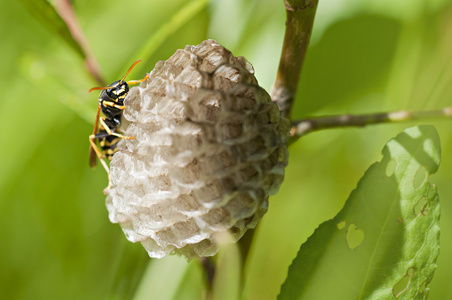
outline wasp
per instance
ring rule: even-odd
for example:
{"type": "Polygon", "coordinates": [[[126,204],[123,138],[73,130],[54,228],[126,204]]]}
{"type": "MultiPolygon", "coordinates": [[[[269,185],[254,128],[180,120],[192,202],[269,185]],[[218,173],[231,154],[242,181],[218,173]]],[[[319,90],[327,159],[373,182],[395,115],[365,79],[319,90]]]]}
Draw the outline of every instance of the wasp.
{"type": "Polygon", "coordinates": [[[136,60],[131,66],[123,77],[119,80],[112,83],[106,87],[93,87],[88,91],[101,90],[98,100],[98,107],[93,132],[89,137],[90,144],[89,163],[91,167],[96,166],[96,155],[108,174],[109,184],[106,190],[107,192],[111,184],[110,171],[105,159],[110,161],[117,150],[117,144],[122,139],[131,140],[135,136],[126,136],[122,135],[119,129],[124,108],[124,101],[129,91],[129,85],[139,83],[144,81],[148,78],[148,74],[141,80],[124,81],[126,77],[131,71],[141,60],[136,60]],[[104,117],[99,117],[102,110],[104,117]],[[96,141],[99,141],[100,149],[97,145],[96,141]]]}

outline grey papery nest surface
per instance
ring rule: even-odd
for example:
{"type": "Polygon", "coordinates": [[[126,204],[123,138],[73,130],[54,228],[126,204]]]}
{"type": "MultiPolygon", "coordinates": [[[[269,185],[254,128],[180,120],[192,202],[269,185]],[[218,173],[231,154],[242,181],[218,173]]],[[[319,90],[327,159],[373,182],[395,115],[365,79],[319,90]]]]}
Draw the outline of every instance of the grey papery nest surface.
{"type": "Polygon", "coordinates": [[[169,254],[181,254],[189,258],[215,255],[224,237],[228,236],[229,241],[236,241],[250,228],[254,228],[268,209],[268,196],[276,193],[282,183],[288,156],[287,143],[290,125],[288,120],[281,117],[278,108],[265,90],[259,87],[251,64],[242,57],[234,57],[231,52],[212,40],[207,40],[196,46],[190,46],[178,51],[166,61],[158,62],[146,81],[131,89],[125,101],[124,121],[129,126],[123,126],[124,134],[136,139],[120,141],[120,151],[115,154],[111,163],[112,186],[106,200],[110,221],[120,224],[128,240],[135,242],[141,242],[151,257],[162,257],[169,254]]]}

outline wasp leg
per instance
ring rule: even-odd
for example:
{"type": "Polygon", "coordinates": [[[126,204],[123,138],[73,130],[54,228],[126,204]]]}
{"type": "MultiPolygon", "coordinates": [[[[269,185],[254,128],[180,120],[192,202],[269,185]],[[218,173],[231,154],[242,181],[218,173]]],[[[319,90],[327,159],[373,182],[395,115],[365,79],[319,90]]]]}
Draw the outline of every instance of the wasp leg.
{"type": "Polygon", "coordinates": [[[119,105],[114,102],[110,101],[103,101],[103,105],[106,106],[114,107],[118,109],[123,110],[125,109],[125,106],[123,105],[119,105]]]}
{"type": "MultiPolygon", "coordinates": [[[[110,172],[108,172],[108,185],[103,191],[103,192],[106,196],[109,192],[112,184],[110,173],[110,172]]],[[[105,168],[106,164],[102,159],[102,162],[105,168]]]]}
{"type": "Polygon", "coordinates": [[[108,185],[104,190],[104,194],[107,194],[111,186],[111,181],[110,170],[107,164],[104,159],[104,157],[101,151],[98,147],[95,141],[96,141],[97,137],[93,134],[89,136],[89,139],[91,146],[94,150],[102,165],[106,171],[108,176],[108,185]]]}
{"type": "Polygon", "coordinates": [[[109,191],[112,184],[110,172],[109,168],[107,164],[104,159],[101,159],[100,161],[104,168],[107,172],[108,178],[108,186],[103,190],[104,194],[108,194],[109,191]]]}
{"type": "Polygon", "coordinates": [[[149,78],[149,74],[145,74],[147,75],[143,78],[144,79],[138,80],[127,81],[127,84],[135,84],[140,83],[144,81],[149,78]]]}
{"type": "Polygon", "coordinates": [[[94,150],[96,154],[100,161],[101,160],[103,159],[103,155],[101,151],[98,147],[96,143],[96,139],[97,139],[95,135],[93,134],[89,136],[89,139],[91,146],[94,150]]]}
{"type": "Polygon", "coordinates": [[[119,137],[123,139],[130,140],[136,138],[133,136],[125,136],[123,135],[112,131],[104,121],[105,118],[101,117],[99,120],[101,124],[105,129],[109,135],[113,135],[119,137]]]}

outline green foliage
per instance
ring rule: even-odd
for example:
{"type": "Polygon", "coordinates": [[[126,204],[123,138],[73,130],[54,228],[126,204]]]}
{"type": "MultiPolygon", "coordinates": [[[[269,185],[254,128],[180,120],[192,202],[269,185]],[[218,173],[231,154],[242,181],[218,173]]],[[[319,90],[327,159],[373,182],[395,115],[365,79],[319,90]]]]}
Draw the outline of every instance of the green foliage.
{"type": "Polygon", "coordinates": [[[32,16],[36,18],[50,30],[60,37],[82,57],[85,57],[81,47],[74,39],[69,29],[66,24],[62,19],[55,9],[48,1],[44,0],[19,0],[22,4],[28,11],[32,16]]]}
{"type": "MultiPolygon", "coordinates": [[[[151,263],[141,246],[127,242],[118,226],[109,223],[102,192],[107,182],[105,171],[101,167],[91,171],[88,166],[88,136],[92,131],[97,98],[87,90],[97,85],[85,70],[83,61],[66,28],[47,1],[23,1],[28,10],[18,1],[1,1],[0,35],[2,39],[0,50],[0,86],[1,92],[0,127],[2,131],[0,155],[0,223],[2,238],[0,273],[0,289],[4,299],[129,299],[133,296],[156,299],[202,299],[206,291],[201,265],[176,258],[170,258],[151,263]],[[159,298],[161,290],[169,298],[159,298]]],[[[390,0],[322,0],[319,5],[311,45],[302,75],[294,116],[385,111],[397,109],[431,109],[449,106],[452,95],[452,65],[451,60],[452,0],[408,0],[395,2],[390,0]]],[[[95,54],[107,83],[117,79],[134,60],[144,59],[128,78],[136,79],[153,68],[157,60],[167,60],[178,48],[197,44],[207,38],[215,39],[236,54],[244,56],[253,64],[259,83],[269,91],[275,76],[284,32],[285,15],[282,1],[264,0],[202,0],[100,1],[77,0],[72,2],[82,28],[95,54]],[[135,57],[148,52],[153,53],[152,57],[135,57]]],[[[404,129],[399,125],[384,125],[365,129],[330,130],[306,136],[290,148],[290,161],[280,193],[271,199],[269,211],[257,229],[240,279],[233,264],[235,248],[224,255],[226,262],[221,276],[229,285],[216,281],[216,294],[227,288],[235,295],[238,279],[242,284],[242,299],[275,300],[287,275],[287,271],[301,245],[323,221],[336,215],[366,168],[379,158],[379,150],[387,139],[404,129]]],[[[435,178],[442,199],[441,252],[434,280],[429,285],[431,299],[449,299],[452,262],[452,161],[447,153],[452,152],[452,122],[432,120],[441,137],[444,156],[441,167],[435,178]]],[[[364,230],[364,242],[369,237],[364,230]]],[[[363,244],[351,251],[361,250],[363,244]]]]}
{"type": "Polygon", "coordinates": [[[340,106],[347,102],[356,100],[386,78],[390,62],[395,49],[401,25],[395,20],[382,16],[371,14],[363,14],[339,21],[325,31],[323,38],[310,49],[309,55],[303,70],[303,74],[310,74],[302,78],[299,88],[304,93],[300,93],[294,107],[296,116],[309,115],[328,106],[340,106]],[[331,49],[335,49],[333,53],[342,59],[331,60],[331,49]],[[313,101],[300,100],[302,97],[317,100],[313,101]],[[363,70],[373,70],[367,73],[363,70]],[[322,88],[327,84],[328,88],[322,88]],[[330,95],[335,95],[334,99],[330,95]]]}
{"type": "MultiPolygon", "coordinates": [[[[198,14],[204,9],[205,9],[209,1],[207,0],[194,0],[181,7],[179,11],[178,11],[172,16],[170,20],[161,26],[158,31],[149,36],[148,40],[144,43],[140,50],[135,57],[150,58],[153,56],[155,51],[161,46],[164,41],[176,31],[182,27],[188,21],[193,18],[198,14]]],[[[123,74],[128,70],[125,68],[123,74]]]]}
{"type": "Polygon", "coordinates": [[[196,260],[187,264],[186,258],[171,256],[158,260],[153,260],[149,265],[142,279],[142,283],[136,291],[134,299],[137,300],[156,299],[163,300],[172,300],[181,299],[194,300],[198,299],[203,289],[202,272],[201,267],[196,260]]]}
{"type": "Polygon", "coordinates": [[[279,299],[389,299],[393,297],[404,299],[426,299],[428,292],[427,284],[431,281],[439,252],[439,219],[440,211],[439,200],[436,187],[427,179],[438,170],[440,159],[440,146],[438,134],[433,126],[421,126],[408,129],[389,142],[383,150],[382,161],[372,165],[351,194],[340,213],[333,219],[322,224],[301,248],[289,271],[288,277],[282,288],[279,299]]]}
{"type": "Polygon", "coordinates": [[[241,261],[239,249],[235,243],[230,245],[225,245],[222,250],[218,253],[216,263],[216,272],[213,284],[213,290],[212,299],[221,300],[229,300],[240,299],[240,295],[242,282],[241,273],[241,261]]]}

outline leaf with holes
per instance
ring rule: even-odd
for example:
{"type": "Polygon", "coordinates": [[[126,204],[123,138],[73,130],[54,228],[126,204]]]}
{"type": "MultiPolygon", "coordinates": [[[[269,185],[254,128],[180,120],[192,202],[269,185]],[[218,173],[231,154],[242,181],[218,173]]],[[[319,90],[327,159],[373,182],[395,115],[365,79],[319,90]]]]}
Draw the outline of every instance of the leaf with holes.
{"type": "Polygon", "coordinates": [[[417,126],[406,130],[387,143],[382,152],[384,158],[369,168],[355,190],[351,194],[344,207],[334,219],[323,223],[301,247],[299,252],[289,269],[288,276],[282,287],[278,299],[389,299],[393,298],[406,299],[423,299],[427,297],[428,291],[427,284],[431,281],[439,252],[439,221],[440,211],[439,200],[436,188],[429,180],[429,176],[437,171],[440,161],[440,143],[438,134],[433,126],[417,126]]]}

